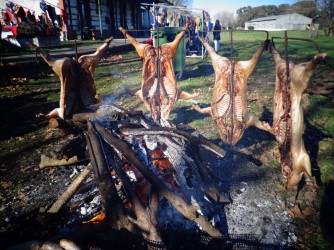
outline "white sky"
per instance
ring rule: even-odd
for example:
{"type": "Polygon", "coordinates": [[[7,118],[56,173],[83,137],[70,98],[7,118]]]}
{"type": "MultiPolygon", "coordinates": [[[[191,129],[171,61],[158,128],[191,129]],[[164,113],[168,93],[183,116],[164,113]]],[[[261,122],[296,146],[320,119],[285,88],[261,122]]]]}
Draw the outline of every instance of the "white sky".
{"type": "Polygon", "coordinates": [[[192,8],[197,8],[205,10],[212,16],[221,11],[227,11],[236,14],[237,9],[247,6],[255,7],[265,5],[272,5],[289,4],[291,5],[297,2],[297,0],[254,0],[250,1],[242,0],[232,0],[228,1],[220,0],[193,0],[192,8]]]}

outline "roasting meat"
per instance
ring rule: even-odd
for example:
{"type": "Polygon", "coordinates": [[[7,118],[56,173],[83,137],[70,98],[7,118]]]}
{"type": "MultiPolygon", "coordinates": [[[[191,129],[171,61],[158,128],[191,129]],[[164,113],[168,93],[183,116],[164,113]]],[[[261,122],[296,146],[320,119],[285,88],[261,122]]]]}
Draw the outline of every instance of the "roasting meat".
{"type": "Polygon", "coordinates": [[[83,55],[76,61],[75,59],[66,57],[59,59],[54,58],[48,53],[44,51],[34,44],[28,43],[26,44],[38,53],[60,78],[60,97],[59,108],[56,108],[46,115],[44,114],[38,114],[35,116],[44,119],[58,118],[67,119],[71,118],[74,114],[87,111],[91,105],[97,104],[98,100],[96,97],[96,89],[94,79],[94,71],[99,61],[108,48],[110,43],[114,39],[112,37],[104,41],[106,42],[98,48],[95,53],[87,55],[83,55]]]}
{"type": "Polygon", "coordinates": [[[306,63],[302,63],[295,65],[291,62],[287,64],[286,60],[282,60],[279,54],[272,43],[269,47],[275,62],[276,74],[276,82],[274,98],[274,109],[273,130],[279,147],[283,176],[286,183],[286,188],[289,189],[297,185],[301,180],[303,176],[308,184],[313,185],[311,178],[311,165],[310,158],[305,148],[302,135],[304,131],[304,122],[303,111],[301,105],[301,98],[303,93],[306,89],[311,78],[314,69],[317,64],[326,58],[327,55],[324,53],[316,55],[312,60],[306,63]]]}
{"type": "Polygon", "coordinates": [[[264,122],[259,121],[258,119],[248,113],[246,100],[247,88],[247,82],[267,44],[267,41],[263,43],[250,60],[246,61],[240,61],[236,62],[225,57],[218,55],[214,50],[204,39],[199,39],[206,48],[211,58],[213,67],[215,72],[215,82],[211,104],[212,107],[204,108],[194,105],[193,108],[199,112],[209,114],[212,116],[219,130],[220,136],[224,143],[234,146],[239,141],[243,134],[245,129],[250,126],[255,126],[262,130],[271,131],[270,125],[264,122]]]}
{"type": "Polygon", "coordinates": [[[158,121],[162,118],[167,119],[175,102],[179,98],[191,98],[199,95],[197,94],[191,94],[184,92],[179,93],[175,76],[173,62],[177,48],[189,24],[186,24],[181,32],[175,36],[174,41],[162,45],[156,48],[149,44],[143,44],[136,41],[136,39],[129,35],[126,30],[121,27],[119,29],[134,46],[139,56],[143,61],[143,65],[141,89],[135,94],[142,99],[145,105],[150,112],[154,120],[158,121]]]}

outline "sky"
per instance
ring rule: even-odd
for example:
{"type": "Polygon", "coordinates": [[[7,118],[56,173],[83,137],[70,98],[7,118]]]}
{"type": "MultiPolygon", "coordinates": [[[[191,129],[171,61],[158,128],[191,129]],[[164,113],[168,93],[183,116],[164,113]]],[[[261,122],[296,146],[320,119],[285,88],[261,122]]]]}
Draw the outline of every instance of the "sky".
{"type": "Polygon", "coordinates": [[[221,11],[226,11],[236,13],[237,9],[247,6],[256,7],[264,5],[272,5],[289,4],[291,5],[297,2],[297,0],[253,0],[249,1],[245,0],[211,0],[193,0],[193,3],[191,7],[205,10],[212,16],[221,11]]]}

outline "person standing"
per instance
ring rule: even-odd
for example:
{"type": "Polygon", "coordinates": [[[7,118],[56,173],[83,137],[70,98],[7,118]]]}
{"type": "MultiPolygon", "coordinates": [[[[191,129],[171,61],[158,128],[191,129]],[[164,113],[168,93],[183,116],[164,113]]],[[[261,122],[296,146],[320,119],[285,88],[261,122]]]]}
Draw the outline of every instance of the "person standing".
{"type": "Polygon", "coordinates": [[[218,53],[219,47],[220,36],[221,26],[219,21],[218,18],[215,22],[213,34],[214,44],[214,48],[216,53],[218,53]]]}

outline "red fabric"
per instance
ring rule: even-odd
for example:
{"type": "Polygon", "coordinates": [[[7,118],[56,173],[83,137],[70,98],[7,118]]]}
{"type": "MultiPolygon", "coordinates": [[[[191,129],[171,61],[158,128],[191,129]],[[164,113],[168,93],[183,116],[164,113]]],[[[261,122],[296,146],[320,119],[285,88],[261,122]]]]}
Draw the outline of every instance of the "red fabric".
{"type": "Polygon", "coordinates": [[[10,21],[14,22],[14,18],[12,13],[7,9],[6,10],[7,14],[10,21]]]}
{"type": "Polygon", "coordinates": [[[153,46],[153,40],[149,38],[149,39],[146,40],[145,43],[150,45],[153,46]]]}
{"type": "Polygon", "coordinates": [[[17,26],[3,26],[3,29],[6,30],[12,31],[13,35],[15,35],[16,37],[17,33],[17,26]]]}

